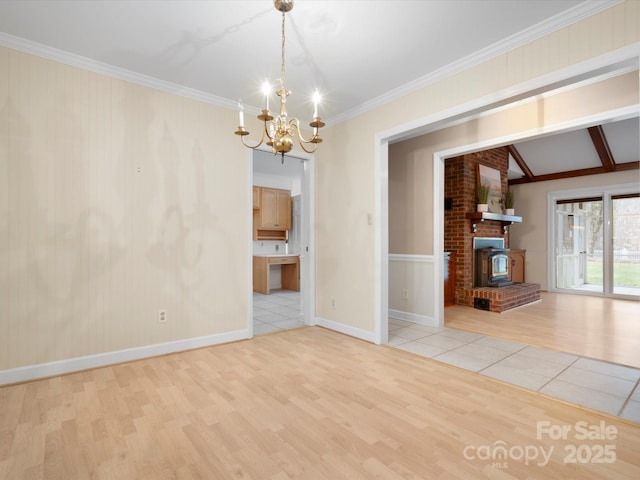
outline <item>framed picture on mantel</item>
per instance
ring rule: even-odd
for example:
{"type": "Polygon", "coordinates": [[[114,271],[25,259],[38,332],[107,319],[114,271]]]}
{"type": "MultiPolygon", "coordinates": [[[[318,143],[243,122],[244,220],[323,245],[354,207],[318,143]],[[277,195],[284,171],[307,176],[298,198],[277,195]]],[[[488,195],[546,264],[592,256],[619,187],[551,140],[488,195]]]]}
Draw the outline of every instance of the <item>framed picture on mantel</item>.
{"type": "Polygon", "coordinates": [[[502,209],[501,180],[501,175],[499,170],[479,164],[478,163],[477,174],[477,183],[481,183],[489,186],[488,208],[488,212],[502,214],[502,209]]]}

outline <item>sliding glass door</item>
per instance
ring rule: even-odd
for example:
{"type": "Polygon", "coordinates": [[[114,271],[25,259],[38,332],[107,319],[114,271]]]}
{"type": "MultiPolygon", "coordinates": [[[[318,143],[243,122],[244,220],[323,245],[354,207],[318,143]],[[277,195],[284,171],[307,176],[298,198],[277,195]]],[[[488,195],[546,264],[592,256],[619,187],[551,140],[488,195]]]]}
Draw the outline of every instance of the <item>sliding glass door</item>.
{"type": "Polygon", "coordinates": [[[603,257],[603,201],[601,196],[591,198],[560,200],[556,202],[557,239],[556,244],[556,287],[564,289],[572,289],[602,293],[604,288],[603,275],[604,268],[603,257]]]}
{"type": "Polygon", "coordinates": [[[569,292],[598,294],[608,296],[640,297],[640,194],[635,186],[630,192],[614,188],[597,195],[589,195],[588,190],[581,195],[577,191],[552,193],[550,199],[553,203],[553,285],[555,289],[569,292]]]}
{"type": "Polygon", "coordinates": [[[640,195],[635,194],[631,195],[620,195],[612,196],[612,243],[613,293],[624,295],[640,295],[640,195]]]}

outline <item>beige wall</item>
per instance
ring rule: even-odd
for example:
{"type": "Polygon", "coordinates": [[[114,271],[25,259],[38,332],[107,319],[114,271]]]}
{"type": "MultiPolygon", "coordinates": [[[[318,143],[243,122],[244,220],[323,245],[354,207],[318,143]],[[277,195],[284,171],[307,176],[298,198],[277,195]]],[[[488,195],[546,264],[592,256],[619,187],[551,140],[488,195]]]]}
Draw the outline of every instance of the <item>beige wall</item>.
{"type": "MultiPolygon", "coordinates": [[[[139,346],[245,329],[248,319],[250,207],[249,202],[249,157],[232,132],[237,113],[71,67],[0,47],[0,183],[0,328],[0,370],[139,346]],[[168,324],[157,324],[158,308],[168,309],[168,324]]],[[[377,134],[603,54],[640,41],[640,2],[628,1],[358,117],[327,128],[316,158],[316,316],[369,333],[374,331],[376,292],[375,244],[376,218],[369,222],[376,209],[375,138],[377,134]]]]}
{"type": "Polygon", "coordinates": [[[99,75],[5,48],[0,48],[0,209],[0,370],[248,328],[249,157],[232,132],[236,114],[227,110],[99,75]],[[158,309],[167,309],[168,323],[158,324],[158,309]]]}
{"type": "Polygon", "coordinates": [[[619,172],[526,184],[512,186],[517,199],[517,214],[523,217],[523,223],[515,225],[510,228],[510,239],[512,248],[527,249],[526,267],[526,281],[540,284],[543,290],[548,288],[548,272],[547,265],[549,252],[547,248],[548,223],[547,218],[547,194],[551,192],[591,187],[600,187],[637,182],[640,189],[640,173],[636,171],[619,172]]]}
{"type": "MultiPolygon", "coordinates": [[[[434,224],[432,201],[433,187],[433,157],[435,153],[454,148],[552,125],[562,125],[583,117],[640,104],[639,80],[637,71],[545,98],[505,109],[473,121],[447,128],[389,146],[389,253],[434,255],[432,243],[434,224]],[[422,249],[427,244],[431,249],[422,249]]],[[[511,248],[527,248],[527,281],[539,283],[546,289],[546,276],[542,279],[541,274],[546,275],[546,225],[543,231],[538,230],[545,214],[546,192],[535,191],[534,196],[528,197],[517,190],[518,199],[517,214],[523,217],[523,223],[511,226],[511,248]],[[532,241],[526,237],[531,230],[537,230],[532,241]],[[530,219],[529,208],[534,210],[530,219]]],[[[417,301],[419,296],[432,296],[433,285],[431,278],[424,278],[431,270],[424,270],[423,259],[415,261],[408,259],[401,262],[395,261],[389,262],[389,309],[402,312],[404,316],[411,315],[421,321],[430,322],[435,318],[434,304],[417,301]],[[409,301],[402,297],[403,290],[409,292],[409,301]]],[[[576,185],[589,185],[608,177],[604,175],[595,180],[585,177],[576,180],[576,185]]],[[[623,172],[611,177],[613,183],[615,178],[637,178],[637,173],[623,172]]],[[[552,185],[556,182],[543,182],[552,185]]]]}
{"type": "MultiPolygon", "coordinates": [[[[317,316],[368,332],[375,331],[376,282],[375,259],[375,229],[367,226],[365,213],[375,211],[376,180],[374,174],[376,166],[375,151],[376,135],[482,97],[487,98],[504,89],[543,76],[640,41],[640,2],[627,1],[509,52],[459,74],[436,83],[403,98],[327,129],[325,142],[317,155],[317,275],[316,309],[317,316]],[[338,298],[335,309],[331,308],[331,298],[338,298]]],[[[512,117],[495,124],[488,123],[484,126],[474,123],[465,124],[466,138],[474,141],[522,131],[524,122],[535,130],[560,119],[566,112],[548,110],[545,102],[530,105],[525,118],[512,117]]],[[[576,117],[599,106],[573,104],[576,117]]],[[[443,146],[448,139],[442,139],[443,146]]]]}
{"type": "Polygon", "coordinates": [[[362,123],[346,122],[344,128],[328,130],[324,141],[316,154],[316,211],[315,224],[316,246],[316,314],[323,318],[356,328],[370,329],[374,313],[374,305],[370,300],[375,264],[373,238],[376,225],[369,225],[369,215],[373,216],[375,211],[374,176],[372,160],[374,155],[373,137],[366,136],[368,141],[362,141],[365,131],[371,132],[373,127],[364,118],[362,123]],[[330,302],[335,298],[335,310],[330,302]],[[345,156],[347,150],[350,154],[345,156]]]}
{"type": "Polygon", "coordinates": [[[433,152],[422,136],[414,139],[389,145],[389,253],[421,255],[433,255],[433,230],[431,222],[425,220],[430,219],[433,208],[433,152]]]}

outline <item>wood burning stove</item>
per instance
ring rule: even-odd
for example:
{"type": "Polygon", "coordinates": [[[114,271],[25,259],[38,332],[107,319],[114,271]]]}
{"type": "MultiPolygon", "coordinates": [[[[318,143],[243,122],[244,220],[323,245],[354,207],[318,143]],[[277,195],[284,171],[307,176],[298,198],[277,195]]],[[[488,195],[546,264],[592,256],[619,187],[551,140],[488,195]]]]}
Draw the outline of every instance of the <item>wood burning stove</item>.
{"type": "Polygon", "coordinates": [[[501,287],[514,284],[509,279],[509,260],[508,253],[509,249],[501,248],[488,247],[475,249],[475,287],[501,287]]]}
{"type": "Polygon", "coordinates": [[[509,261],[508,248],[498,248],[489,247],[485,248],[477,248],[474,253],[476,258],[475,271],[475,287],[505,287],[508,285],[513,285],[513,282],[509,281],[509,261]]]}
{"type": "Polygon", "coordinates": [[[509,249],[505,248],[504,238],[478,237],[473,238],[474,256],[474,287],[499,287],[511,285],[514,283],[509,281],[509,267],[510,263],[508,255],[509,249]]]}

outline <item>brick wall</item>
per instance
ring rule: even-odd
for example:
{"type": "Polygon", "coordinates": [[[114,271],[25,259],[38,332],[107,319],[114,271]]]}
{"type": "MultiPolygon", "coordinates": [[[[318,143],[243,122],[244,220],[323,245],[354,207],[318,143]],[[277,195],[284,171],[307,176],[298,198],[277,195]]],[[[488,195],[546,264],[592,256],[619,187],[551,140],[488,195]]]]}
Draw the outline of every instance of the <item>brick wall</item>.
{"type": "Polygon", "coordinates": [[[499,288],[484,287],[467,290],[465,292],[467,299],[466,303],[473,306],[476,298],[486,300],[489,311],[499,313],[540,300],[540,284],[521,283],[515,285],[499,288]]]}
{"type": "Polygon", "coordinates": [[[502,225],[498,222],[488,222],[478,223],[476,235],[471,232],[471,224],[465,215],[476,210],[475,195],[475,189],[477,174],[477,165],[481,164],[501,171],[502,191],[504,192],[508,186],[507,172],[508,168],[508,151],[506,147],[497,148],[447,159],[445,163],[445,197],[452,199],[452,208],[444,212],[444,250],[456,253],[456,303],[463,305],[473,305],[473,297],[468,295],[467,291],[473,289],[473,237],[496,237],[505,238],[505,247],[509,248],[508,235],[504,235],[502,225]]]}

